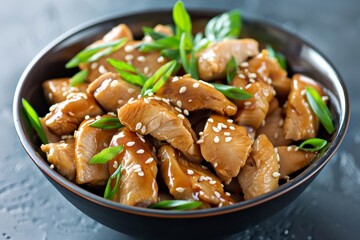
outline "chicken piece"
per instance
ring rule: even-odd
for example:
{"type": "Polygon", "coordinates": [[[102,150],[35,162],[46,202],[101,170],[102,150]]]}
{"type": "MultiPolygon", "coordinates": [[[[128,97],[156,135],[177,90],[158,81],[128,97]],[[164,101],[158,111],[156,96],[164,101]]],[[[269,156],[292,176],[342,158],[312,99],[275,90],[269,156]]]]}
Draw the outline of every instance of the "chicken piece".
{"type": "Polygon", "coordinates": [[[277,98],[274,97],[269,103],[269,107],[267,115],[269,115],[276,111],[279,107],[280,107],[279,102],[277,99],[277,98]]]}
{"type": "Polygon", "coordinates": [[[176,76],[168,80],[156,93],[158,96],[169,99],[175,105],[179,107],[188,111],[193,111],[203,109],[209,109],[214,111],[220,114],[225,115],[231,116],[235,114],[237,110],[236,106],[230,101],[220,92],[216,90],[213,86],[205,82],[196,80],[191,78],[190,75],[185,75],[181,77],[176,76]]]}
{"type": "MultiPolygon", "coordinates": [[[[156,158],[152,153],[144,138],[140,135],[132,132],[125,128],[123,128],[120,132],[113,136],[110,147],[122,145],[124,147],[123,151],[114,158],[109,161],[109,168],[110,174],[113,174],[118,167],[122,164],[121,176],[118,190],[117,190],[113,200],[123,204],[133,206],[146,207],[157,202],[158,198],[158,186],[156,180],[157,171],[156,158]]],[[[116,179],[114,179],[112,183],[113,188],[115,185],[116,179]]]]}
{"type": "Polygon", "coordinates": [[[111,31],[104,35],[104,37],[99,41],[104,42],[109,42],[121,39],[121,38],[125,38],[130,41],[133,40],[133,35],[131,31],[127,25],[125,24],[119,24],[119,25],[111,29],[111,31]]]}
{"type": "MultiPolygon", "coordinates": [[[[94,122],[96,118],[90,118],[83,121],[78,129],[75,134],[75,152],[76,174],[76,183],[80,184],[101,185],[105,184],[109,177],[109,173],[107,164],[89,164],[90,159],[100,152],[105,148],[108,147],[113,135],[118,131],[116,129],[110,130],[104,130],[99,128],[91,127],[90,124],[94,122]]],[[[101,117],[112,117],[109,115],[104,115],[101,117]]]]}
{"type": "Polygon", "coordinates": [[[166,25],[159,24],[154,27],[154,31],[160,33],[170,36],[174,35],[173,34],[172,28],[170,26],[166,25]]]}
{"type": "Polygon", "coordinates": [[[40,121],[43,129],[47,138],[49,143],[56,143],[60,141],[61,139],[61,138],[50,131],[46,125],[46,121],[45,118],[40,118],[40,121]]]}
{"type": "Polygon", "coordinates": [[[121,123],[129,129],[140,134],[149,134],[159,140],[165,140],[174,147],[178,149],[190,160],[199,163],[202,159],[198,145],[196,144],[197,138],[191,127],[189,121],[181,114],[177,114],[176,110],[170,110],[171,106],[160,100],[159,101],[152,98],[143,98],[141,99],[135,100],[128,103],[119,109],[118,114],[121,123]]]}
{"type": "Polygon", "coordinates": [[[253,95],[250,99],[239,101],[235,101],[238,107],[238,111],[236,114],[234,119],[237,124],[252,127],[256,130],[256,129],[260,127],[264,120],[268,112],[269,108],[269,103],[273,98],[274,91],[272,87],[266,83],[262,82],[256,82],[248,85],[245,89],[248,92],[253,95]]]}
{"type": "Polygon", "coordinates": [[[91,82],[98,78],[101,75],[108,72],[117,72],[106,60],[110,58],[123,61],[128,63],[132,65],[141,73],[148,77],[152,76],[161,66],[168,62],[168,60],[162,56],[161,56],[159,51],[155,51],[146,53],[144,52],[140,52],[136,46],[142,41],[128,41],[124,46],[112,53],[103,57],[96,61],[89,64],[80,65],[80,69],[89,69],[88,80],[91,82]]]}
{"type": "Polygon", "coordinates": [[[93,97],[84,93],[73,93],[67,96],[67,100],[60,103],[54,105],[50,108],[50,112],[45,117],[45,123],[49,130],[58,136],[61,136],[71,134],[77,129],[80,124],[87,115],[94,116],[102,114],[102,110],[97,104],[93,97]]]}
{"type": "Polygon", "coordinates": [[[141,89],[137,86],[131,84],[125,81],[117,74],[108,72],[104,74],[99,77],[89,85],[87,92],[95,97],[95,98],[104,109],[109,112],[117,112],[117,109],[124,105],[128,100],[132,98],[136,98],[140,93],[141,89]]]}
{"type": "Polygon", "coordinates": [[[288,139],[285,139],[284,134],[284,118],[282,112],[284,111],[280,108],[277,108],[273,113],[267,116],[264,122],[264,125],[262,125],[257,129],[256,134],[258,136],[264,133],[273,145],[274,146],[278,146],[289,145],[292,141],[288,139]]]}
{"type": "Polygon", "coordinates": [[[251,199],[274,190],[278,187],[279,175],[279,164],[277,156],[273,146],[270,142],[265,135],[260,135],[255,141],[252,147],[253,149],[250,156],[247,160],[245,166],[241,170],[238,176],[238,180],[243,191],[245,200],[251,199]]]}
{"type": "Polygon", "coordinates": [[[234,201],[229,194],[225,194],[220,180],[205,167],[188,161],[182,157],[180,153],[169,145],[163,145],[158,152],[158,157],[160,161],[162,176],[171,194],[177,199],[202,201],[205,205],[202,207],[208,207],[209,205],[216,206],[223,206],[233,204],[234,201]]]}
{"type": "Polygon", "coordinates": [[[52,105],[66,100],[67,95],[71,93],[82,92],[86,92],[86,91],[88,84],[86,83],[81,83],[77,85],[74,87],[70,87],[70,78],[60,78],[58,79],[53,79],[43,82],[42,87],[43,87],[44,95],[48,103],[52,105]]]}
{"type": "Polygon", "coordinates": [[[248,61],[248,66],[249,76],[254,75],[257,82],[258,81],[263,81],[268,83],[272,85],[279,96],[283,98],[287,97],[290,91],[291,81],[287,77],[287,72],[283,69],[281,67],[278,62],[274,59],[270,58],[267,50],[262,50],[262,52],[255,57],[248,61]]]}
{"type": "Polygon", "coordinates": [[[314,160],[317,155],[317,152],[303,151],[305,150],[298,149],[298,147],[290,146],[280,146],[276,148],[280,159],[280,177],[283,178],[307,166],[314,160]]]}
{"type": "Polygon", "coordinates": [[[230,39],[228,40],[223,40],[222,42],[214,43],[204,50],[198,53],[197,57],[198,61],[198,67],[199,75],[200,79],[207,81],[225,77],[226,73],[226,66],[233,56],[235,57],[237,63],[239,64],[246,60],[249,57],[255,56],[258,52],[258,42],[253,39],[230,39]]]}
{"type": "Polygon", "coordinates": [[[217,175],[225,184],[229,184],[231,182],[232,178],[238,175],[240,170],[244,165],[251,151],[252,140],[248,135],[247,128],[228,122],[226,117],[217,115],[211,115],[206,124],[202,135],[199,141],[201,153],[205,160],[211,164],[215,170],[217,175]]]}
{"type": "Polygon", "coordinates": [[[71,181],[75,180],[76,167],[75,166],[75,142],[74,138],[69,138],[64,141],[54,143],[50,143],[45,145],[41,145],[41,150],[47,155],[47,159],[49,163],[53,164],[56,171],[66,178],[71,181]]]}
{"type": "Polygon", "coordinates": [[[288,101],[286,105],[286,116],[284,124],[285,136],[286,139],[299,140],[303,140],[316,137],[318,131],[319,125],[319,121],[317,117],[313,111],[307,101],[305,93],[306,86],[310,86],[317,90],[320,95],[324,95],[323,91],[319,85],[313,80],[300,74],[297,74],[293,76],[291,87],[291,91],[288,97],[288,101]]]}

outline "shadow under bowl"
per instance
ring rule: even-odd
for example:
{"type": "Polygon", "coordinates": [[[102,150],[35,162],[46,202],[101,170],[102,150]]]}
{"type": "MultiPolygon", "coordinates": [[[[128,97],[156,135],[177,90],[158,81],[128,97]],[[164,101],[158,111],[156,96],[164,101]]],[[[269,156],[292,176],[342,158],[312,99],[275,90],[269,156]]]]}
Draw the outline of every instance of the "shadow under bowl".
{"type": "MultiPolygon", "coordinates": [[[[344,138],[348,126],[350,115],[349,97],[343,81],[331,63],[315,48],[300,38],[269,23],[249,18],[243,18],[243,24],[242,37],[253,37],[263,45],[270,44],[285,55],[292,72],[301,73],[317,80],[328,90],[336,129],[330,140],[330,146],[319,159],[314,162],[290,182],[281,186],[276,190],[256,198],[225,207],[185,212],[176,212],[125,206],[105,199],[80,187],[64,178],[55,171],[51,169],[39,147],[40,143],[33,132],[27,127],[21,104],[21,98],[27,99],[42,117],[49,111],[42,90],[41,83],[47,79],[71,76],[76,72],[64,68],[65,63],[83,48],[99,38],[113,27],[120,23],[125,23],[131,28],[135,36],[141,36],[142,26],[154,26],[159,23],[165,24],[173,22],[170,9],[161,11],[149,11],[100,19],[80,26],[64,34],[55,40],[39,53],[25,70],[17,86],[14,98],[13,109],[15,126],[22,145],[30,157],[49,181],[57,188],[59,192],[75,206],[90,217],[103,224],[122,233],[138,237],[165,238],[195,238],[222,237],[237,233],[276,213],[293,201],[308,186],[334,154],[344,138]]],[[[206,20],[218,14],[218,11],[189,11],[194,21],[194,28],[202,28],[206,20]]]]}

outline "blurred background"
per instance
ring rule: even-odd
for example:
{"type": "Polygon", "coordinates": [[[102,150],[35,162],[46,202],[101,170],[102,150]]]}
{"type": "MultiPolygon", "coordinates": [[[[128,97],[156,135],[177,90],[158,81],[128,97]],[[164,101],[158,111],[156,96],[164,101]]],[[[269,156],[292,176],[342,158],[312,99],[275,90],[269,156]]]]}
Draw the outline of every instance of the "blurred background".
{"type": "MultiPolygon", "coordinates": [[[[116,13],[120,14],[149,9],[171,8],[176,0],[31,0],[3,1],[0,9],[1,53],[0,64],[1,68],[0,77],[0,170],[0,239],[128,239],[132,238],[116,232],[90,219],[65,200],[45,178],[26,155],[16,135],[12,120],[12,100],[17,82],[26,66],[37,53],[51,41],[64,32],[79,24],[92,19],[116,13]]],[[[314,45],[326,55],[337,68],[347,84],[350,93],[352,105],[352,119],[349,132],[339,151],[305,192],[294,202],[276,215],[247,230],[228,239],[354,239],[359,238],[360,210],[360,127],[357,123],[360,119],[359,107],[360,99],[359,69],[360,65],[360,0],[301,0],[246,0],[242,1],[218,0],[184,0],[186,8],[200,8],[225,9],[240,8],[244,15],[258,18],[272,22],[298,35],[314,45]]]]}

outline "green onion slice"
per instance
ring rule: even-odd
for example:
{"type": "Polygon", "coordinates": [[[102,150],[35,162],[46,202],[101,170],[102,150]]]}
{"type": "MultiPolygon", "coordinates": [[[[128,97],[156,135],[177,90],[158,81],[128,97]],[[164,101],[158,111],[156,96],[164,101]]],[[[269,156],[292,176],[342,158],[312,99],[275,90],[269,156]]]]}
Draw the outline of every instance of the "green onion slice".
{"type": "Polygon", "coordinates": [[[158,32],[154,31],[154,29],[149,27],[142,27],[144,35],[146,35],[150,36],[153,40],[157,40],[167,37],[168,35],[158,32]]]}
{"type": "Polygon", "coordinates": [[[186,10],[182,1],[177,1],[174,6],[173,9],[173,20],[176,26],[176,34],[179,38],[183,32],[189,33],[190,34],[192,30],[192,24],[190,16],[186,10]]]}
{"type": "Polygon", "coordinates": [[[269,56],[269,57],[274,59],[277,60],[277,61],[281,67],[282,68],[285,70],[287,69],[287,65],[286,60],[284,55],[274,50],[271,45],[267,45],[266,49],[267,49],[269,56]]]}
{"type": "Polygon", "coordinates": [[[104,193],[104,198],[112,200],[115,195],[117,190],[119,186],[120,177],[121,177],[122,164],[120,164],[113,174],[109,177],[104,193]],[[111,189],[111,183],[114,178],[116,178],[116,182],[114,187],[115,188],[111,189]]]}
{"type": "Polygon", "coordinates": [[[173,60],[160,67],[154,74],[154,75],[149,78],[145,83],[142,89],[141,94],[143,96],[147,95],[151,92],[154,93],[159,89],[160,89],[163,84],[167,81],[173,72],[176,68],[177,64],[177,60],[173,60]]]}
{"type": "Polygon", "coordinates": [[[116,146],[103,149],[102,151],[91,158],[89,162],[91,164],[104,164],[115,157],[120,153],[123,151],[123,146],[119,145],[121,146],[116,146]]]}
{"type": "Polygon", "coordinates": [[[91,62],[95,61],[119,49],[125,44],[127,40],[126,38],[123,38],[118,40],[99,44],[93,45],[90,46],[81,51],[72,58],[65,66],[67,68],[72,68],[77,67],[80,63],[91,62]]]}
{"type": "Polygon", "coordinates": [[[202,202],[198,201],[180,200],[165,200],[151,205],[147,208],[163,209],[172,210],[190,210],[195,209],[201,206],[202,204],[202,202]]]}
{"type": "Polygon", "coordinates": [[[35,130],[37,134],[40,138],[43,144],[47,144],[48,142],[48,140],[44,130],[40,121],[38,115],[34,109],[26,99],[22,98],[22,103],[23,107],[31,125],[35,130]]]}
{"type": "Polygon", "coordinates": [[[101,118],[91,123],[89,126],[102,129],[104,130],[108,130],[117,129],[123,127],[123,126],[120,122],[118,118],[114,117],[104,117],[106,118],[101,118]]]}
{"type": "Polygon", "coordinates": [[[208,22],[205,28],[205,35],[209,40],[213,42],[217,42],[230,38],[239,38],[242,27],[242,24],[241,15],[239,10],[232,10],[227,12],[226,12],[213,18],[208,22]]]}
{"type": "Polygon", "coordinates": [[[313,138],[303,141],[299,146],[299,148],[306,151],[318,151],[325,147],[327,145],[327,141],[323,139],[317,138],[313,138]]]}
{"type": "Polygon", "coordinates": [[[85,69],[77,73],[72,77],[71,76],[70,83],[70,87],[73,87],[81,83],[85,82],[89,74],[89,70],[87,69],[85,69]]]}
{"type": "Polygon", "coordinates": [[[325,103],[322,99],[321,95],[313,88],[307,85],[306,90],[306,94],[307,100],[309,103],[312,109],[319,119],[321,123],[329,134],[332,134],[335,130],[335,128],[332,121],[333,119],[332,115],[330,111],[325,103]]]}
{"type": "Polygon", "coordinates": [[[238,69],[236,60],[233,55],[231,59],[227,64],[226,69],[226,73],[227,83],[230,84],[237,73],[237,71],[238,69]]]}
{"type": "Polygon", "coordinates": [[[138,47],[140,52],[146,52],[157,51],[165,49],[177,49],[179,46],[179,38],[178,38],[175,36],[168,36],[157,40],[153,42],[147,42],[138,44],[137,47],[138,47]]]}
{"type": "Polygon", "coordinates": [[[241,89],[237,87],[226,85],[214,83],[211,83],[214,87],[216,89],[225,95],[227,98],[239,100],[244,100],[248,99],[252,97],[252,95],[246,91],[241,89]]]}
{"type": "Polygon", "coordinates": [[[146,80],[146,78],[144,75],[137,71],[137,69],[131,65],[119,60],[111,59],[112,58],[108,59],[107,60],[111,66],[112,65],[122,78],[126,81],[134,85],[136,85],[143,86],[146,80]]]}

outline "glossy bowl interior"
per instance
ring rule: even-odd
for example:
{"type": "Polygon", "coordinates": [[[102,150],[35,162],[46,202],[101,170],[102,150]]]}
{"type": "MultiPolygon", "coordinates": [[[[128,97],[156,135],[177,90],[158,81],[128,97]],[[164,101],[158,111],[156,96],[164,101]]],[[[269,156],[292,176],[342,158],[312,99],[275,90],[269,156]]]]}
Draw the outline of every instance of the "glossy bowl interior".
{"type": "MultiPolygon", "coordinates": [[[[55,171],[51,169],[39,148],[40,143],[25,121],[21,106],[21,99],[26,98],[42,117],[49,111],[42,92],[41,83],[47,79],[70,76],[74,74],[74,70],[68,70],[64,68],[65,63],[80,50],[100,37],[119,23],[126,23],[136,35],[140,36],[142,26],[154,26],[158,23],[172,23],[171,10],[161,11],[136,13],[97,20],[78,27],[64,34],[50,44],[38,54],[25,70],[18,84],[15,94],[13,108],[15,126],[21,142],[28,155],[52,184],[72,203],[83,212],[101,223],[126,234],[141,237],[166,237],[170,236],[174,238],[193,237],[218,237],[236,233],[246,228],[277,212],[287,205],[305,189],[334,154],[344,138],[348,126],[350,111],[348,94],[345,86],[338,73],[325,57],[316,49],[301,39],[277,27],[265,22],[247,18],[243,19],[244,24],[241,37],[252,37],[264,44],[268,43],[285,54],[288,64],[293,72],[302,73],[319,81],[329,90],[331,109],[335,117],[336,132],[332,136],[329,147],[320,159],[316,161],[289,183],[283,185],[274,191],[251,200],[246,201],[227,207],[185,212],[174,212],[125,206],[105,199],[78,186],[64,178],[55,171]]],[[[190,11],[193,20],[197,21],[193,28],[201,28],[205,20],[219,13],[212,11],[190,11]]]]}

